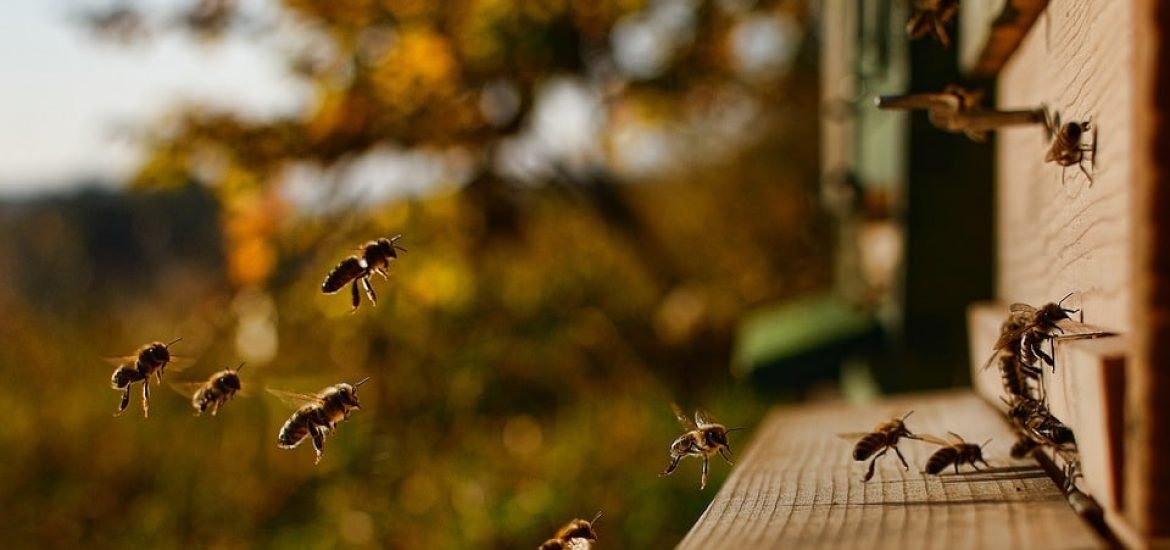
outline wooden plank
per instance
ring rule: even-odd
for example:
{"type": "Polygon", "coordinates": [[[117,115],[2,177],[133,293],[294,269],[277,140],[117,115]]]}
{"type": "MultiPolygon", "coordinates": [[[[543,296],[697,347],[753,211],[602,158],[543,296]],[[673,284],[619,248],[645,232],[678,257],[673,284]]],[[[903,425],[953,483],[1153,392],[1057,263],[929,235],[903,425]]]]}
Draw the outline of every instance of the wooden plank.
{"type": "Polygon", "coordinates": [[[1133,144],[1133,186],[1129,206],[1135,229],[1130,253],[1135,260],[1131,300],[1134,304],[1134,343],[1127,385],[1127,415],[1126,470],[1129,475],[1126,486],[1126,506],[1138,532],[1149,539],[1159,538],[1163,548],[1170,546],[1170,449],[1170,409],[1164,405],[1165,396],[1170,395],[1170,219],[1170,142],[1165,137],[1170,124],[1170,12],[1170,6],[1165,0],[1136,0],[1131,4],[1135,14],[1132,28],[1136,49],[1133,63],[1135,96],[1131,111],[1135,123],[1130,128],[1133,144]]]}
{"type": "Polygon", "coordinates": [[[1133,87],[1130,80],[1134,49],[1124,30],[1133,27],[1132,4],[1113,0],[1070,0],[1051,3],[1000,74],[998,99],[1001,106],[1016,108],[1043,104],[1061,113],[1063,120],[1091,120],[1097,129],[1098,156],[1095,168],[1086,163],[1093,176],[1092,184],[1077,167],[1064,168],[1044,161],[1048,145],[1042,128],[1005,129],[998,134],[997,201],[999,265],[998,294],[1003,302],[1047,303],[1076,290],[1071,306],[1084,309],[1085,322],[1123,333],[1133,330],[1131,287],[1133,269],[1131,252],[1132,164],[1133,87]]]}
{"type": "Polygon", "coordinates": [[[1007,453],[1014,437],[994,409],[968,391],[903,396],[867,406],[832,403],[774,410],[766,419],[718,494],[679,547],[685,549],[736,548],[913,548],[937,546],[951,548],[1088,548],[1104,546],[1091,529],[1073,512],[1056,486],[1033,462],[1011,460],[1007,453]],[[923,442],[907,441],[898,445],[913,468],[906,472],[892,454],[880,460],[873,480],[862,483],[864,464],[851,460],[852,442],[836,437],[837,433],[869,430],[880,421],[903,414],[908,408],[917,411],[906,423],[913,432],[941,434],[953,429],[971,441],[992,440],[984,454],[993,467],[991,471],[929,476],[919,471],[937,447],[923,442]]]}
{"type": "Polygon", "coordinates": [[[975,21],[961,21],[963,32],[964,50],[977,50],[978,54],[960,53],[961,67],[971,79],[978,80],[994,78],[1013,54],[1048,4],[1048,0],[1013,0],[1009,2],[1001,0],[987,0],[974,3],[979,7],[967,8],[968,2],[962,2],[963,16],[979,14],[975,21]],[[993,19],[985,15],[993,10],[996,14],[993,19]]]}

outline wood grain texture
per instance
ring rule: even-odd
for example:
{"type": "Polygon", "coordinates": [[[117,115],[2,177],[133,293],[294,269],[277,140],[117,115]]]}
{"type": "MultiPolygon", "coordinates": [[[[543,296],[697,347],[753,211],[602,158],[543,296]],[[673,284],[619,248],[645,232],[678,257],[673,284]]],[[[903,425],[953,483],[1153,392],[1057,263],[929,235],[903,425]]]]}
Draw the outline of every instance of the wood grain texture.
{"type": "Polygon", "coordinates": [[[1132,329],[1132,300],[1131,215],[1133,139],[1133,12],[1131,3],[1112,0],[1067,0],[1050,2],[999,77],[999,103],[1004,109],[1043,105],[1060,113],[1064,121],[1089,120],[1096,126],[1097,166],[1085,165],[1093,174],[1093,183],[1076,167],[1063,168],[1043,161],[1049,144],[1041,127],[1002,130],[998,137],[997,200],[999,262],[998,295],[1003,302],[1044,303],[1057,300],[1069,292],[1078,292],[1068,303],[1085,311],[1085,322],[1123,333],[1132,329]]]}
{"type": "Polygon", "coordinates": [[[1136,46],[1134,67],[1135,89],[1133,139],[1137,146],[1134,153],[1134,190],[1131,201],[1132,217],[1136,229],[1131,249],[1135,260],[1134,293],[1134,342],[1127,384],[1127,412],[1126,469],[1129,476],[1126,486],[1126,506],[1138,532],[1151,540],[1151,545],[1170,546],[1170,453],[1170,410],[1163,402],[1170,391],[1170,230],[1170,140],[1165,139],[1170,123],[1170,11],[1170,4],[1163,0],[1133,0],[1136,46]]]}
{"type": "Polygon", "coordinates": [[[834,403],[773,410],[717,495],[679,547],[685,549],[740,548],[1081,548],[1102,547],[1102,543],[1071,509],[1055,485],[1033,462],[1012,460],[1007,454],[1013,439],[1008,426],[993,409],[971,391],[905,396],[866,407],[834,403]],[[912,468],[905,472],[892,452],[879,460],[875,477],[866,484],[861,481],[866,463],[851,460],[854,441],[837,438],[838,433],[868,431],[876,424],[910,409],[917,411],[906,422],[913,432],[943,435],[950,429],[972,441],[992,440],[984,452],[993,470],[929,476],[920,471],[937,446],[915,440],[898,444],[912,468]]]}

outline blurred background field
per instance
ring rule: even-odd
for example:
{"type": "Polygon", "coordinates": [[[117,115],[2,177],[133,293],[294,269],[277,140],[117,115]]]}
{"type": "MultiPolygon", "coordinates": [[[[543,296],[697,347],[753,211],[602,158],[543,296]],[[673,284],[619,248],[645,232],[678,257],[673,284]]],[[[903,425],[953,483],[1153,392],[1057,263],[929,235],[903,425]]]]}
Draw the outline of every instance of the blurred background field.
{"type": "MultiPolygon", "coordinates": [[[[836,223],[823,205],[818,167],[817,3],[800,0],[570,0],[127,1],[26,8],[76,37],[70,47],[111,57],[194,50],[192,83],[216,69],[216,53],[249,46],[266,52],[256,67],[281,76],[266,84],[242,83],[240,94],[255,105],[255,86],[291,86],[289,106],[269,110],[231,104],[231,88],[159,98],[102,123],[128,153],[124,168],[0,174],[7,198],[0,207],[0,404],[1,498],[10,505],[0,529],[15,546],[233,547],[531,548],[567,520],[604,512],[597,528],[603,548],[664,548],[679,541],[729,471],[713,459],[711,488],[698,491],[699,461],[688,459],[672,477],[658,478],[679,429],[669,404],[706,408],[729,426],[745,426],[732,445],[741,451],[767,406],[818,392],[819,367],[797,387],[731,377],[735,343],[752,312],[825,294],[835,285],[836,223]],[[127,354],[146,342],[183,337],[174,349],[188,365],[167,371],[169,381],[198,380],[243,360],[245,390],[215,417],[194,417],[187,396],[153,385],[151,418],[142,419],[139,390],[121,418],[104,357],[127,354]],[[275,447],[276,431],[292,410],[262,390],[269,387],[310,392],[366,376],[361,409],[333,434],[317,467],[308,444],[291,452],[275,447]],[[391,267],[390,281],[373,280],[381,301],[350,314],[347,293],[323,296],[319,285],[330,268],[364,241],[397,233],[408,250],[391,267]]],[[[85,83],[66,69],[56,84],[86,101],[85,83]]]]}

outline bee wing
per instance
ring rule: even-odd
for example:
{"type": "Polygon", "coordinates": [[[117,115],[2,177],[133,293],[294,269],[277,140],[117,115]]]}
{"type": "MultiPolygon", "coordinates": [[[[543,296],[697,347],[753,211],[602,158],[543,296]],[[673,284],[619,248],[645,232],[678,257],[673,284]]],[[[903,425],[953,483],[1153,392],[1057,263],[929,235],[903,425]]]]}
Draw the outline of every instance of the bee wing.
{"type": "Polygon", "coordinates": [[[126,355],[128,356],[110,357],[102,357],[103,361],[110,364],[114,366],[121,366],[127,363],[132,363],[136,362],[137,358],[135,355],[126,355]]]}
{"type": "Polygon", "coordinates": [[[307,404],[318,404],[322,402],[317,395],[272,388],[266,388],[266,391],[275,396],[285,403],[298,408],[307,404]]]}
{"type": "Polygon", "coordinates": [[[943,438],[928,434],[916,434],[917,439],[942,446],[949,446],[953,444],[952,441],[943,438]]]}
{"type": "Polygon", "coordinates": [[[869,435],[869,432],[847,432],[845,433],[839,433],[835,435],[840,438],[850,440],[858,440],[865,437],[869,435]]]}
{"type": "Polygon", "coordinates": [[[176,381],[168,384],[172,389],[181,395],[190,398],[202,387],[207,383],[204,382],[176,381]]]}
{"type": "Polygon", "coordinates": [[[1035,307],[1025,303],[1014,303],[1009,306],[1009,311],[1012,313],[1025,313],[1034,314],[1037,310],[1035,307]]]}
{"type": "Polygon", "coordinates": [[[672,403],[672,409],[677,419],[686,430],[694,430],[698,428],[689,417],[682,410],[676,403],[672,403]]]}
{"type": "Polygon", "coordinates": [[[713,419],[712,415],[704,409],[698,409],[695,413],[695,422],[697,426],[704,426],[713,424],[717,423],[713,419]]]}

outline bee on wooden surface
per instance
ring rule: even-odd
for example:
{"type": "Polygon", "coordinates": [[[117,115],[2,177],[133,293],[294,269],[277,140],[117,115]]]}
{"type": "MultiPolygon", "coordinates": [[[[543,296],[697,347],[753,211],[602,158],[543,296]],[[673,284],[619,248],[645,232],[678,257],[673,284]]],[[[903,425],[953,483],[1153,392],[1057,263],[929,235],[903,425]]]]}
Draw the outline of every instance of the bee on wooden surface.
{"type": "Polygon", "coordinates": [[[669,475],[675,470],[682,458],[689,456],[701,456],[703,460],[700,489],[703,490],[707,484],[709,457],[717,453],[730,465],[732,465],[730,445],[727,434],[743,428],[726,429],[723,425],[714,423],[707,411],[696,410],[693,423],[677,405],[671,405],[676,417],[687,432],[677,438],[670,446],[671,461],[665,470],[658,475],[663,476],[669,475]]]}
{"type": "Polygon", "coordinates": [[[1008,416],[1024,435],[1039,445],[1044,445],[1059,449],[1067,449],[1075,445],[1075,437],[1073,431],[1051,414],[1047,407],[1039,400],[1028,398],[1017,398],[1009,403],[1008,416]]]}
{"type": "Polygon", "coordinates": [[[864,432],[839,434],[842,438],[853,439],[860,438],[855,445],[852,456],[855,461],[870,460],[863,482],[870,481],[875,471],[876,460],[885,454],[888,450],[893,449],[904,466],[908,471],[909,465],[896,445],[901,438],[916,439],[915,435],[906,428],[905,421],[914,411],[910,410],[900,418],[896,418],[880,423],[869,434],[864,432]]]}
{"type": "Polygon", "coordinates": [[[175,385],[176,389],[185,395],[192,395],[192,405],[196,411],[196,417],[210,410],[211,416],[216,416],[219,408],[228,401],[238,392],[242,389],[239,373],[246,364],[241,363],[236,369],[226,369],[213,374],[206,382],[194,382],[175,385]]]}
{"type": "Polygon", "coordinates": [[[539,546],[538,550],[591,550],[597,539],[593,526],[602,515],[599,511],[592,520],[574,519],[560,529],[549,539],[539,546]]]}
{"type": "Polygon", "coordinates": [[[983,93],[979,91],[970,91],[956,85],[948,85],[940,93],[920,93],[892,96],[879,96],[874,102],[882,110],[925,110],[932,125],[941,130],[954,133],[962,132],[971,139],[978,142],[985,141],[988,132],[1003,126],[1044,124],[1047,118],[1046,109],[1004,110],[981,108],[983,93]]]}
{"type": "Polygon", "coordinates": [[[1086,159],[1085,153],[1090,153],[1092,161],[1095,165],[1096,144],[1095,129],[1089,121],[1079,122],[1075,121],[1062,124],[1058,113],[1049,124],[1049,131],[1053,136],[1053,141],[1045,157],[1045,162],[1054,162],[1062,167],[1062,185],[1064,181],[1064,169],[1073,165],[1077,165],[1092,185],[1093,177],[1083,164],[1086,159]],[[1093,144],[1083,143],[1085,134],[1091,130],[1094,132],[1093,144]]]}
{"type": "Polygon", "coordinates": [[[1011,311],[1001,326],[1000,334],[993,348],[993,352],[981,370],[988,368],[998,358],[1002,384],[1007,395],[1026,397],[1030,396],[1029,380],[1040,380],[1040,370],[1034,366],[1035,359],[1027,360],[1021,356],[1021,345],[1025,331],[1032,321],[1033,314],[1028,311],[1011,311]]]}
{"type": "Polygon", "coordinates": [[[917,39],[928,34],[934,36],[936,40],[945,47],[949,47],[950,39],[946,27],[955,16],[959,8],[959,0],[914,0],[912,4],[912,13],[907,23],[906,31],[911,39],[917,39]]]}
{"type": "Polygon", "coordinates": [[[989,464],[984,460],[982,450],[990,441],[990,440],[981,445],[966,442],[958,435],[953,432],[948,432],[950,440],[940,438],[924,434],[919,437],[923,440],[943,446],[928,458],[925,470],[927,474],[937,475],[949,466],[953,466],[955,473],[959,474],[959,467],[964,464],[968,464],[978,471],[981,470],[976,463],[981,463],[990,468],[989,464]]]}
{"type": "Polygon", "coordinates": [[[149,417],[149,379],[153,374],[160,385],[166,366],[173,360],[168,348],[183,339],[179,338],[168,343],[154,342],[141,347],[134,355],[110,360],[119,365],[114,372],[111,378],[111,385],[114,389],[123,390],[121,401],[116,415],[120,415],[128,406],[130,400],[131,384],[138,382],[143,382],[143,390],[142,395],[144,416],[149,417]]]}
{"type": "Polygon", "coordinates": [[[315,463],[319,463],[322,456],[325,437],[328,432],[335,430],[338,423],[347,419],[352,410],[360,409],[360,403],[356,394],[357,388],[369,380],[368,376],[355,384],[341,383],[330,386],[315,395],[273,389],[269,388],[269,392],[289,403],[300,406],[284,424],[278,434],[278,447],[286,449],[296,448],[307,437],[311,439],[316,452],[315,463]]]}
{"type": "Polygon", "coordinates": [[[1069,314],[1079,313],[1079,310],[1063,308],[1063,302],[1074,293],[1070,293],[1058,302],[1046,304],[1038,309],[1027,304],[1015,303],[1010,306],[1010,312],[1015,313],[1027,314],[1031,317],[1022,330],[1020,346],[1020,353],[1024,361],[1030,364],[1035,362],[1038,357],[1051,367],[1055,365],[1053,357],[1043,351],[1042,346],[1043,342],[1052,338],[1055,332],[1064,333],[1063,329],[1056,324],[1060,321],[1070,319],[1069,314]]]}
{"type": "Polygon", "coordinates": [[[398,257],[398,251],[407,251],[396,243],[401,237],[401,234],[390,238],[381,238],[364,244],[360,249],[361,255],[352,255],[343,260],[330,271],[322,285],[322,292],[326,294],[336,293],[348,284],[351,286],[351,295],[352,307],[355,311],[360,305],[360,296],[358,285],[360,283],[371,303],[376,306],[377,296],[369,279],[374,273],[386,278],[390,262],[398,257]]]}

